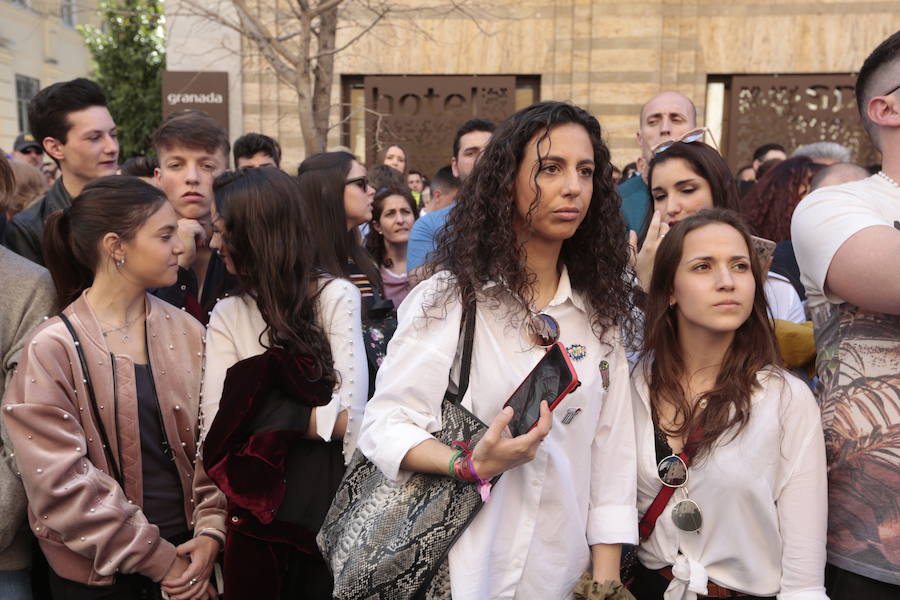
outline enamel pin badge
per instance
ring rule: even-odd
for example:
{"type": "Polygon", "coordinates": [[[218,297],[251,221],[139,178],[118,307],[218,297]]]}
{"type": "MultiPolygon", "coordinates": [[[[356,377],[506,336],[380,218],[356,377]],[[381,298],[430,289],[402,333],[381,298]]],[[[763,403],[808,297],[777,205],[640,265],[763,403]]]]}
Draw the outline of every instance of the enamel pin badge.
{"type": "Polygon", "coordinates": [[[602,386],[604,391],[608,390],[610,381],[609,370],[609,364],[607,360],[602,360],[599,364],[599,369],[601,377],[602,382],[602,386]]]}
{"type": "Polygon", "coordinates": [[[571,359],[576,362],[580,361],[586,357],[586,347],[580,344],[574,344],[566,347],[566,351],[571,359]]]}
{"type": "Polygon", "coordinates": [[[562,424],[566,425],[570,424],[574,419],[576,417],[582,412],[582,408],[573,408],[568,409],[566,413],[562,419],[562,424]]]}

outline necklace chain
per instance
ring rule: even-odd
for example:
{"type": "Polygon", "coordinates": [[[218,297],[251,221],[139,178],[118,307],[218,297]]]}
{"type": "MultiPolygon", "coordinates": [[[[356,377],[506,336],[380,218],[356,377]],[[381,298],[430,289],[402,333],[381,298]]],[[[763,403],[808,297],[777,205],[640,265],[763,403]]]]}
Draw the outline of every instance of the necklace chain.
{"type": "MultiPolygon", "coordinates": [[[[101,329],[101,332],[104,337],[108,337],[108,334],[118,332],[131,326],[144,316],[144,313],[141,313],[132,319],[127,321],[123,324],[106,330],[101,329]]],[[[129,343],[130,338],[127,332],[121,335],[121,339],[123,343],[129,343]]],[[[98,318],[101,324],[111,325],[113,324],[103,321],[98,318]]]]}
{"type": "Polygon", "coordinates": [[[881,170],[878,174],[880,176],[895,187],[900,188],[900,184],[897,183],[892,177],[888,175],[885,171],[881,170]]]}

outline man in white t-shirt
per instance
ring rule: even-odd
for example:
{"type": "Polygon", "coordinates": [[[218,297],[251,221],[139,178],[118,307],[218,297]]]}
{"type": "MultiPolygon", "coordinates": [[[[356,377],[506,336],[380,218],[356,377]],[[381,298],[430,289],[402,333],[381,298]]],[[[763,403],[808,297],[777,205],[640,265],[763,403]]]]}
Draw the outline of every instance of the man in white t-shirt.
{"type": "Polygon", "coordinates": [[[800,203],[794,214],[791,231],[795,251],[814,324],[818,354],[817,367],[821,382],[819,394],[828,455],[829,493],[828,566],[826,570],[826,587],[831,600],[900,598],[900,184],[900,30],[878,46],[864,62],[857,81],[857,100],[864,126],[883,156],[883,172],[863,180],[817,190],[800,203]]]}

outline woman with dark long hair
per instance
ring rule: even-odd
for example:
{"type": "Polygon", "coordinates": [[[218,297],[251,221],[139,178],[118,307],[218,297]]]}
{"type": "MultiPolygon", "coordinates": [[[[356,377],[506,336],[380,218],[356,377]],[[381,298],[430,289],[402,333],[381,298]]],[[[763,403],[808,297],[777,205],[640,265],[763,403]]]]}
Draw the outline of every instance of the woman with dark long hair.
{"type": "MultiPolygon", "coordinates": [[[[724,159],[712,148],[701,142],[675,142],[652,157],[648,169],[648,183],[656,212],[648,217],[647,234],[636,257],[636,271],[638,279],[645,290],[651,284],[650,279],[657,248],[668,231],[682,220],[703,209],[720,208],[737,210],[739,199],[736,183],[724,159]]],[[[766,276],[765,292],[772,317],[800,323],[805,320],[802,302],[788,280],[774,272],[766,276]]]]}
{"type": "Polygon", "coordinates": [[[813,176],[825,166],[818,164],[805,156],[798,156],[780,162],[773,167],[755,184],[741,201],[742,209],[754,234],[778,243],[789,240],[791,236],[790,225],[794,209],[810,190],[810,184],[813,176]]]}
{"type": "Polygon", "coordinates": [[[229,273],[237,277],[240,293],[218,302],[210,318],[202,406],[204,442],[203,458],[211,476],[227,495],[230,531],[225,550],[225,578],[229,595],[239,598],[331,598],[331,577],[313,541],[355,447],[357,426],[361,420],[367,393],[366,365],[359,317],[360,295],[353,283],[314,268],[316,247],[296,179],[277,169],[251,169],[221,176],[215,186],[217,212],[211,246],[221,254],[229,273]]]}
{"type": "Polygon", "coordinates": [[[344,152],[328,152],[313,155],[303,161],[298,170],[301,198],[306,207],[314,251],[314,264],[328,274],[349,279],[360,289],[364,307],[371,307],[383,290],[377,266],[362,246],[358,227],[372,219],[372,204],[375,191],[369,183],[365,169],[351,154],[344,152]]]}
{"type": "Polygon", "coordinates": [[[173,600],[217,598],[209,577],[224,539],[224,498],[196,461],[204,329],[194,318],[145,292],[149,288],[172,285],[177,278],[178,256],[185,250],[177,235],[177,217],[162,191],[134,177],[108,176],[87,184],[69,209],[52,214],[45,225],[43,253],[62,305],[66,306],[58,317],[47,320],[32,336],[5,397],[3,415],[28,498],[31,527],[51,567],[49,583],[53,598],[105,598],[138,599],[159,596],[160,586],[173,600]]]}
{"type": "Polygon", "coordinates": [[[386,296],[398,308],[410,289],[406,267],[406,253],[410,230],[418,216],[418,208],[409,190],[402,188],[388,188],[379,191],[375,196],[372,208],[373,214],[370,233],[366,238],[365,247],[379,266],[386,296]]]}
{"type": "Polygon", "coordinates": [[[639,600],[692,599],[698,596],[752,598],[799,597],[825,600],[824,578],[827,499],[824,442],[818,407],[806,384],[778,366],[778,353],[763,291],[764,272],[745,225],[734,211],[716,209],[697,212],[670,231],[659,246],[646,305],[643,355],[632,373],[638,464],[638,511],[643,515],[636,578],[631,590],[639,600]]]}
{"type": "MultiPolygon", "coordinates": [[[[648,166],[648,182],[654,210],[648,213],[642,230],[644,234],[636,260],[637,275],[645,290],[649,287],[655,253],[659,243],[671,226],[702,209],[717,207],[737,210],[739,197],[737,186],[726,162],[715,149],[698,140],[693,142],[665,142],[654,154],[648,166]]],[[[632,242],[636,243],[636,237],[632,235],[632,242]]]]}
{"type": "Polygon", "coordinates": [[[488,480],[503,472],[488,501],[449,551],[450,581],[454,600],[503,597],[568,598],[582,574],[601,582],[618,580],[620,544],[636,542],[634,447],[627,368],[620,331],[629,321],[628,246],[612,180],[612,164],[598,121],[582,109],[562,102],[543,102],[519,111],[498,127],[461,191],[433,261],[443,269],[414,288],[399,310],[399,326],[379,375],[377,390],[367,406],[359,447],[390,479],[411,471],[451,476],[465,460],[479,479],[488,480]],[[535,429],[511,439],[502,435],[514,412],[502,405],[556,340],[564,343],[582,385],[551,412],[543,402],[535,429]],[[476,311],[469,387],[461,404],[491,426],[469,455],[459,454],[430,435],[441,428],[441,403],[450,373],[458,380],[461,319],[465,311],[476,311]],[[555,324],[546,336],[538,335],[539,324],[555,324]]]}

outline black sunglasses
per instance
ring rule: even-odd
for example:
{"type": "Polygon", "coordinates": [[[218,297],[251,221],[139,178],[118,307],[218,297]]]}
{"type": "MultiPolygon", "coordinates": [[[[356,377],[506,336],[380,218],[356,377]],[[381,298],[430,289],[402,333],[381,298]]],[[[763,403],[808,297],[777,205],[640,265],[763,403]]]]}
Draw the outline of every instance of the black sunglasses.
{"type": "Polygon", "coordinates": [[[345,181],[345,185],[356,185],[360,187],[363,191],[367,191],[369,186],[369,182],[367,176],[363,176],[361,177],[354,178],[345,181]]]}

